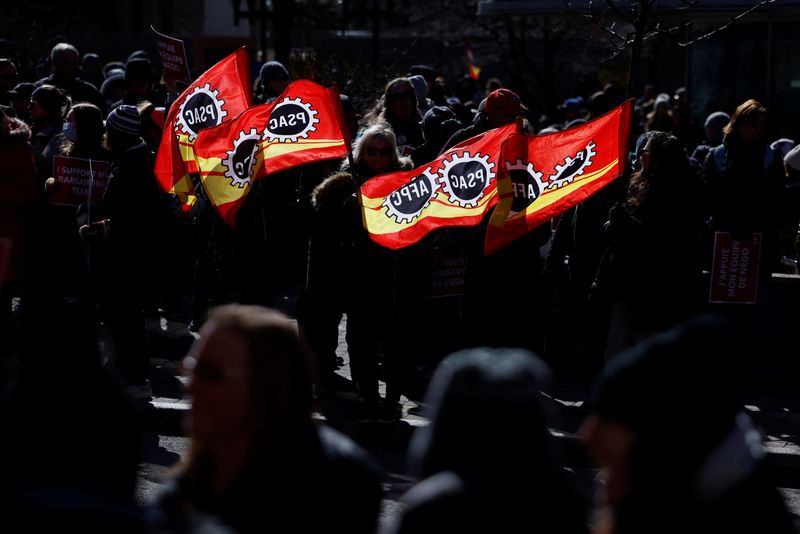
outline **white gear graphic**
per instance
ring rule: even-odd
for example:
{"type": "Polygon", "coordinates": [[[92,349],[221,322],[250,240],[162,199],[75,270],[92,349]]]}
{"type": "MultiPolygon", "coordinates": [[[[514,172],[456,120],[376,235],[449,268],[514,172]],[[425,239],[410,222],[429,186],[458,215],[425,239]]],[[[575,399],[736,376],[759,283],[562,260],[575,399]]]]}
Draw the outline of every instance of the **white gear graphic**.
{"type": "Polygon", "coordinates": [[[391,195],[387,196],[382,205],[387,209],[385,213],[387,217],[392,218],[398,223],[410,222],[419,217],[422,211],[428,207],[432,198],[434,197],[439,186],[437,176],[431,172],[433,167],[427,167],[419,177],[424,177],[428,180],[428,184],[431,189],[430,196],[420,208],[413,213],[403,213],[398,210],[391,201],[391,195]]]}
{"type": "Polygon", "coordinates": [[[235,187],[242,188],[251,183],[252,176],[256,160],[255,154],[258,148],[258,143],[260,136],[257,128],[251,128],[249,132],[242,130],[234,141],[234,145],[232,150],[226,152],[226,157],[221,161],[225,169],[225,176],[231,180],[230,185],[235,187]],[[234,158],[239,147],[245,140],[253,140],[256,142],[250,160],[249,166],[247,170],[247,176],[243,178],[239,177],[235,171],[235,165],[234,158]]]}
{"type": "Polygon", "coordinates": [[[460,156],[455,154],[450,158],[443,161],[444,166],[439,172],[439,178],[442,189],[448,196],[448,201],[461,207],[475,207],[483,196],[487,186],[494,179],[496,175],[491,169],[495,167],[495,163],[489,161],[489,156],[476,153],[473,157],[467,152],[460,156]],[[448,177],[451,169],[456,165],[467,162],[477,162],[481,163],[486,173],[485,184],[481,191],[474,197],[470,199],[463,199],[457,196],[450,183],[448,177]]]}
{"type": "Polygon", "coordinates": [[[597,155],[594,149],[597,145],[590,141],[585,148],[580,152],[585,152],[585,156],[579,168],[575,171],[569,173],[569,176],[563,176],[564,172],[568,169],[575,163],[576,159],[568,155],[563,164],[555,166],[555,173],[549,176],[548,180],[550,188],[559,188],[572,182],[575,176],[582,175],[585,169],[592,164],[592,158],[597,155]]]}
{"type": "Polygon", "coordinates": [[[216,88],[212,91],[209,82],[204,85],[196,87],[188,97],[184,101],[181,105],[177,117],[176,132],[186,134],[192,142],[197,139],[197,133],[186,121],[184,115],[185,107],[190,100],[196,95],[201,93],[207,95],[214,104],[217,118],[217,124],[221,123],[223,118],[227,115],[227,111],[223,109],[224,101],[219,98],[219,92],[216,88]]]}
{"type": "Polygon", "coordinates": [[[299,133],[291,135],[283,135],[271,132],[269,129],[269,123],[265,128],[261,139],[272,142],[279,142],[283,143],[288,142],[294,143],[301,138],[308,138],[310,132],[316,131],[316,124],[320,123],[317,117],[318,112],[312,108],[310,104],[304,102],[298,97],[293,99],[287,96],[273,108],[271,115],[275,113],[279,108],[289,104],[293,104],[302,107],[306,112],[308,117],[308,121],[304,129],[299,133]]]}
{"type": "MultiPolygon", "coordinates": [[[[529,162],[527,164],[520,159],[518,159],[513,163],[506,161],[505,164],[506,169],[509,173],[512,171],[523,171],[527,173],[531,176],[538,186],[539,196],[544,191],[548,184],[542,181],[543,173],[535,170],[533,163],[529,162]]],[[[517,211],[510,210],[508,216],[511,217],[517,214],[517,211]]]]}

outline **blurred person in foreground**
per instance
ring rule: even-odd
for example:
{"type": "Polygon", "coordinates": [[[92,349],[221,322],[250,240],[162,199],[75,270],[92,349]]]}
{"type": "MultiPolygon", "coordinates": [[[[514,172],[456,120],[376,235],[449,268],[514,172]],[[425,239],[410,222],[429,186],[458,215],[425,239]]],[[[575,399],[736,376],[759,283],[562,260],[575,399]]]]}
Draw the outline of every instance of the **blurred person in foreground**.
{"type": "Polygon", "coordinates": [[[561,466],[548,427],[551,423],[541,390],[547,382],[550,373],[546,365],[527,350],[478,348],[461,351],[446,358],[437,369],[431,383],[425,404],[430,407],[431,424],[418,430],[412,440],[409,455],[423,479],[402,497],[405,508],[389,531],[395,533],[500,533],[523,532],[586,533],[585,508],[561,466]]]}
{"type": "Polygon", "coordinates": [[[381,495],[378,475],[365,453],[349,439],[328,427],[312,420],[312,397],[311,361],[290,320],[279,312],[257,306],[227,305],[212,310],[185,362],[192,375],[188,388],[194,403],[187,419],[191,449],[159,500],[160,526],[170,531],[182,531],[191,525],[209,519],[241,533],[268,531],[369,533],[374,531],[381,495]]]}
{"type": "Polygon", "coordinates": [[[728,532],[779,533],[794,532],[790,516],[779,493],[772,485],[767,472],[760,434],[744,411],[740,398],[744,375],[737,363],[740,346],[733,330],[712,317],[698,317],[618,355],[604,370],[596,383],[591,402],[591,413],[578,432],[596,463],[602,470],[604,507],[598,521],[596,533],[728,532]]]}

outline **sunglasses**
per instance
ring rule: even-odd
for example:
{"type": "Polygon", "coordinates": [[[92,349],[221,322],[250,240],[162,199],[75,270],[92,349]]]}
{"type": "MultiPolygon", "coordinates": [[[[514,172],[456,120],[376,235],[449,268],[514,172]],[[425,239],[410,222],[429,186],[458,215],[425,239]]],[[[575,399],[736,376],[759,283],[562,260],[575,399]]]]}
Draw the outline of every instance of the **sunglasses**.
{"type": "Polygon", "coordinates": [[[387,157],[391,156],[392,152],[392,148],[382,148],[378,149],[373,147],[366,147],[365,151],[368,156],[374,156],[379,155],[383,157],[387,157]]]}

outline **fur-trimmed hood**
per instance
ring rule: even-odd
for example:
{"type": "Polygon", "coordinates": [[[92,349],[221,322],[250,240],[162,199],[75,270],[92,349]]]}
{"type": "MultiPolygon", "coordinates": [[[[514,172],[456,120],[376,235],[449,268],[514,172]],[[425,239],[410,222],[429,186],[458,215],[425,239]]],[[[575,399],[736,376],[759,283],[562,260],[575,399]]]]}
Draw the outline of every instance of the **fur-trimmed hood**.
{"type": "MultiPolygon", "coordinates": [[[[347,162],[346,161],[341,170],[329,176],[318,186],[314,190],[311,197],[312,206],[317,210],[326,209],[332,206],[341,205],[357,190],[347,162]]],[[[399,160],[400,165],[397,171],[413,169],[413,164],[411,158],[405,157],[401,157],[399,160]]]]}

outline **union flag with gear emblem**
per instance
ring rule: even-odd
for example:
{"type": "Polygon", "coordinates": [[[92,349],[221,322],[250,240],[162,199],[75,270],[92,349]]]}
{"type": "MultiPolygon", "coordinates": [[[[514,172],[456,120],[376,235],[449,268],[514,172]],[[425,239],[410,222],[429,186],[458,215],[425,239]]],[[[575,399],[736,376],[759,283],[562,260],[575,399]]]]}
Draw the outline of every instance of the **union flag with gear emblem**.
{"type": "Polygon", "coordinates": [[[496,175],[502,160],[503,145],[508,137],[520,131],[521,124],[516,122],[483,133],[449,149],[432,162],[411,171],[404,171],[381,175],[372,178],[362,185],[359,192],[364,226],[373,241],[391,249],[398,249],[416,243],[433,230],[444,227],[477,225],[497,202],[496,175]]]}
{"type": "Polygon", "coordinates": [[[327,88],[306,79],[292,82],[274,102],[249,108],[234,119],[200,132],[194,146],[194,157],[205,192],[222,219],[231,226],[236,227],[236,215],[255,180],[297,166],[316,161],[343,157],[347,154],[349,145],[346,134],[338,91],[334,88],[327,88]]]}
{"type": "Polygon", "coordinates": [[[498,173],[498,191],[499,201],[490,219],[486,235],[484,253],[490,255],[547,221],[566,211],[591,196],[621,175],[626,164],[633,101],[630,100],[597,119],[565,131],[539,136],[521,134],[510,138],[505,148],[503,167],[498,173]]]}
{"type": "Polygon", "coordinates": [[[175,194],[186,208],[195,202],[195,192],[189,174],[198,172],[193,155],[193,147],[201,131],[229,121],[251,106],[251,91],[247,52],[243,47],[219,62],[199,76],[171,105],[164,127],[154,170],[158,182],[164,191],[175,194]]]}

